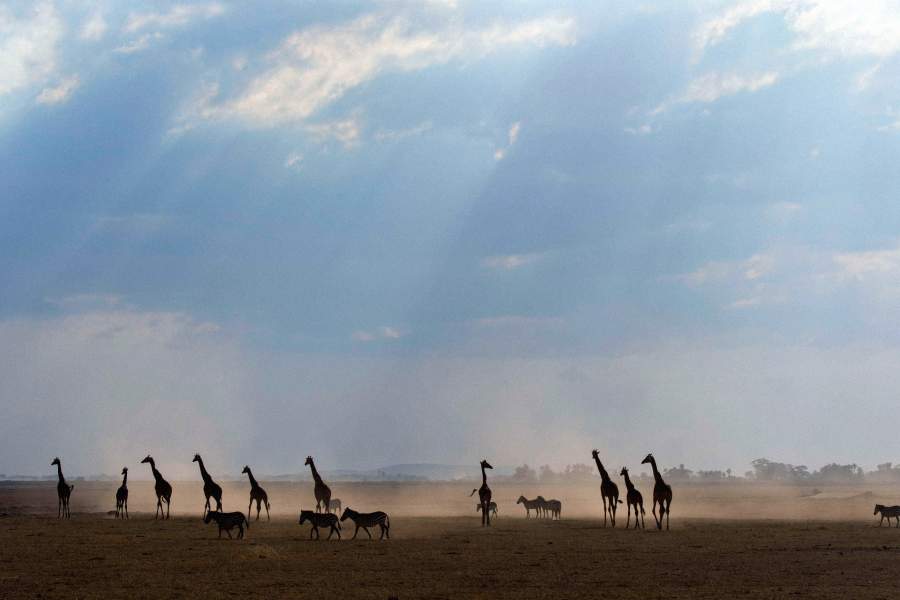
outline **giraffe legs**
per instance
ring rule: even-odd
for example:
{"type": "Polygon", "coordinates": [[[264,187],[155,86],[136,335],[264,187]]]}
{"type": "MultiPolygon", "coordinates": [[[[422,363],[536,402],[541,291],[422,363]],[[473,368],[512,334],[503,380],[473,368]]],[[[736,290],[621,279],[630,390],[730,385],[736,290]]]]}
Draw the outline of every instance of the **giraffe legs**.
{"type": "Polygon", "coordinates": [[[607,501],[606,496],[602,496],[603,507],[604,513],[604,527],[608,526],[607,525],[607,501]]]}
{"type": "MultiPolygon", "coordinates": [[[[626,531],[629,527],[631,512],[631,503],[627,504],[627,512],[628,510],[626,521],[626,531]]],[[[637,516],[636,514],[636,518],[637,520],[637,516]]]]}

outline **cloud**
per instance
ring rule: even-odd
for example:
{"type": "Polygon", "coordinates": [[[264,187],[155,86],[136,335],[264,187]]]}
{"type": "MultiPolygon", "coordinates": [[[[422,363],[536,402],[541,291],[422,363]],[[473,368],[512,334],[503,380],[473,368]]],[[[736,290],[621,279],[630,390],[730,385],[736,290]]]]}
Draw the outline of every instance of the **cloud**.
{"type": "Polygon", "coordinates": [[[308,125],[304,126],[304,130],[319,142],[326,142],[330,140],[335,140],[343,145],[344,149],[351,149],[359,145],[361,132],[361,126],[356,114],[345,119],[338,120],[308,125]]]}
{"type": "Polygon", "coordinates": [[[53,5],[47,2],[41,2],[29,9],[28,16],[16,17],[9,8],[0,5],[0,96],[44,81],[53,75],[56,69],[56,49],[63,32],[63,24],[53,5]]]}
{"type": "Polygon", "coordinates": [[[44,88],[36,98],[37,104],[51,105],[63,103],[68,100],[71,95],[79,85],[80,81],[78,75],[73,75],[60,82],[57,86],[44,88]]]}
{"type": "Polygon", "coordinates": [[[695,30],[693,35],[698,51],[717,44],[723,40],[731,30],[737,27],[745,21],[751,18],[773,11],[786,5],[783,0],[754,0],[747,2],[743,2],[712,18],[705,21],[695,30]]]}
{"type": "Polygon", "coordinates": [[[371,342],[381,340],[396,340],[406,335],[406,333],[394,327],[385,325],[372,330],[357,330],[351,335],[351,339],[358,342],[371,342]]]}
{"type": "Polygon", "coordinates": [[[681,103],[711,103],[723,97],[734,95],[743,92],[755,92],[775,84],[779,77],[778,72],[770,71],[764,73],[745,75],[734,73],[723,73],[711,72],[693,79],[688,85],[684,92],[658,106],[651,114],[659,114],[669,109],[671,105],[681,103]]]}
{"type": "Polygon", "coordinates": [[[758,297],[752,297],[750,298],[740,299],[733,302],[728,305],[728,308],[735,309],[745,309],[758,307],[762,302],[762,298],[758,297]]]}
{"type": "Polygon", "coordinates": [[[83,24],[80,34],[80,39],[90,41],[98,41],[104,36],[108,28],[105,18],[101,12],[94,12],[83,24]]]}
{"type": "Polygon", "coordinates": [[[129,54],[139,52],[145,50],[149,47],[151,40],[160,39],[162,38],[162,33],[156,32],[151,34],[152,33],[145,34],[136,39],[126,43],[114,49],[114,52],[125,54],[129,54]]]}
{"type": "Polygon", "coordinates": [[[283,165],[287,168],[299,168],[304,158],[302,154],[297,152],[291,152],[287,157],[283,165]]]}
{"type": "Polygon", "coordinates": [[[425,121],[415,126],[410,128],[396,130],[382,129],[378,130],[373,136],[376,141],[396,141],[410,137],[418,136],[432,129],[434,124],[430,121],[425,121]]]}
{"type": "Polygon", "coordinates": [[[654,130],[652,124],[646,123],[636,127],[625,127],[624,131],[632,135],[638,135],[642,136],[651,134],[654,130]]]}
{"type": "Polygon", "coordinates": [[[513,270],[535,263],[543,257],[545,253],[529,253],[527,254],[495,255],[484,258],[481,262],[481,266],[488,269],[503,270],[513,270]]]}
{"type": "Polygon", "coordinates": [[[193,21],[213,18],[224,13],[225,9],[222,4],[216,2],[211,3],[188,5],[175,5],[166,12],[156,12],[130,13],[123,30],[126,33],[134,33],[146,28],[166,28],[183,27],[193,21]]]}
{"type": "Polygon", "coordinates": [[[900,247],[888,249],[842,253],[837,253],[832,257],[839,270],[839,274],[846,278],[861,280],[874,276],[893,275],[900,273],[900,247]]]}
{"type": "Polygon", "coordinates": [[[793,202],[780,202],[770,204],[764,208],[764,215],[771,221],[782,226],[786,225],[803,213],[805,209],[801,204],[793,202]]]}
{"type": "Polygon", "coordinates": [[[526,45],[541,47],[551,45],[570,45],[575,43],[575,24],[572,18],[550,17],[509,24],[501,23],[483,29],[467,30],[455,25],[435,30],[416,30],[405,17],[387,18],[368,15],[347,23],[331,26],[314,26],[289,35],[267,58],[269,67],[231,98],[210,107],[206,116],[237,119],[256,126],[271,126],[282,123],[303,121],[356,88],[388,72],[412,72],[456,60],[474,60],[507,47],[526,45]]]}
{"type": "Polygon", "coordinates": [[[521,128],[521,122],[518,121],[511,124],[507,134],[507,144],[505,147],[497,149],[494,154],[494,158],[497,160],[502,160],[513,146],[517,142],[521,128]]]}

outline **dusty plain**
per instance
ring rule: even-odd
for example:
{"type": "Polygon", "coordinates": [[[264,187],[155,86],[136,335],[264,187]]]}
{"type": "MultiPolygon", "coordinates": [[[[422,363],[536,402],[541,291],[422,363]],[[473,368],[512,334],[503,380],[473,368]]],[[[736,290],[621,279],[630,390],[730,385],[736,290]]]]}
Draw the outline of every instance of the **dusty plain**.
{"type": "MultiPolygon", "coordinates": [[[[57,520],[55,482],[0,484],[0,598],[172,598],[176,597],[337,598],[796,598],[899,598],[900,528],[879,527],[871,506],[876,502],[900,503],[900,490],[896,486],[820,487],[822,493],[810,497],[811,487],[756,484],[676,485],[671,532],[655,531],[649,509],[650,488],[643,491],[647,500],[646,531],[625,531],[623,504],[616,529],[603,526],[598,485],[523,485],[500,483],[493,485],[501,514],[490,529],[482,529],[470,497],[472,483],[334,483],[335,496],[359,510],[384,509],[392,515],[391,541],[348,540],[354,529],[345,522],[342,541],[309,541],[309,529],[296,523],[301,501],[306,509],[312,495],[311,483],[264,482],[273,503],[272,522],[253,520],[245,541],[218,539],[216,529],[199,521],[203,497],[197,482],[176,482],[171,521],[154,521],[152,483],[140,481],[129,483],[131,520],[118,522],[109,515],[117,483],[78,481],[72,495],[72,520],[57,520]],[[563,501],[563,520],[527,520],[515,500],[519,494],[554,496],[563,501]]],[[[225,482],[225,510],[246,510],[248,487],[245,482],[225,482]]]]}

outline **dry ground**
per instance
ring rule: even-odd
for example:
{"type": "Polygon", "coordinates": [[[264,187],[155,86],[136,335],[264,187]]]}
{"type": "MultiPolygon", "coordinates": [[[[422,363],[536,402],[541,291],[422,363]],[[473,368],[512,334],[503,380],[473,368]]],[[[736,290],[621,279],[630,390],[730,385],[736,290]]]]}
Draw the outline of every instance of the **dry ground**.
{"type": "MultiPolygon", "coordinates": [[[[204,526],[196,516],[182,514],[167,522],[155,522],[150,513],[134,511],[130,522],[115,521],[104,513],[79,512],[73,496],[73,520],[57,522],[53,484],[0,487],[0,584],[0,597],[246,597],[335,598],[645,598],[897,598],[896,566],[900,560],[900,529],[878,528],[867,499],[822,502],[811,506],[794,492],[769,492],[771,502],[786,509],[824,514],[825,520],[731,520],[717,516],[725,499],[741,495],[725,488],[682,490],[684,512],[711,512],[716,518],[680,517],[676,509],[671,532],[606,530],[593,514],[554,522],[523,519],[508,498],[514,489],[500,489],[502,515],[488,531],[481,528],[467,497],[451,501],[468,515],[421,517],[414,501],[406,511],[398,498],[439,497],[460,484],[431,484],[410,491],[409,486],[345,486],[344,496],[369,497],[394,510],[391,541],[308,541],[308,528],[299,526],[286,507],[270,522],[253,523],[245,541],[217,540],[214,525],[204,526]],[[852,508],[859,516],[851,521],[842,515],[852,508]]],[[[75,483],[83,505],[104,497],[116,485],[75,483]]],[[[148,503],[136,498],[132,505],[144,510],[148,503]]],[[[131,493],[146,492],[136,481],[131,493]]],[[[563,498],[563,488],[551,491],[563,498]]]]}

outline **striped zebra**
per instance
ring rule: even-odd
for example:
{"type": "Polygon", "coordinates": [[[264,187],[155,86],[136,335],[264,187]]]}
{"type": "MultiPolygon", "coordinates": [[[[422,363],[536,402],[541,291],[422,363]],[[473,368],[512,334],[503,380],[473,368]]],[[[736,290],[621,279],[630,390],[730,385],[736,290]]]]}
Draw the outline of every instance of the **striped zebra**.
{"type": "Polygon", "coordinates": [[[236,526],[239,530],[236,538],[241,540],[244,536],[244,523],[246,523],[248,530],[250,526],[249,521],[242,512],[222,512],[214,510],[209,510],[204,516],[204,523],[209,524],[212,520],[217,523],[220,538],[224,528],[230,540],[232,538],[231,531],[236,526]]]}
{"type": "Polygon", "coordinates": [[[336,515],[331,513],[325,513],[315,512],[311,510],[301,510],[299,521],[300,526],[308,520],[312,527],[310,534],[310,540],[315,532],[315,539],[320,539],[319,531],[319,527],[330,527],[330,532],[327,539],[331,539],[332,535],[337,533],[338,539],[342,538],[340,532],[341,526],[336,515]]]}
{"type": "Polygon", "coordinates": [[[557,520],[561,518],[561,501],[556,499],[552,499],[547,502],[547,509],[549,510],[551,519],[556,518],[557,520]]]}
{"type": "MultiPolygon", "coordinates": [[[[498,517],[498,508],[496,502],[492,501],[489,506],[489,510],[492,517],[498,517]]],[[[480,512],[482,508],[481,504],[476,504],[476,512],[480,512]]]]}
{"type": "Polygon", "coordinates": [[[524,496],[520,496],[517,501],[517,504],[523,504],[526,510],[526,518],[530,518],[530,514],[531,510],[535,510],[539,518],[541,514],[541,508],[542,506],[540,496],[538,499],[530,500],[526,499],[524,496]]]}
{"type": "Polygon", "coordinates": [[[539,509],[538,513],[539,517],[545,518],[551,516],[549,510],[548,501],[544,497],[539,495],[536,499],[538,503],[539,509]]]}
{"type": "Polygon", "coordinates": [[[894,527],[900,527],[900,506],[895,505],[893,506],[886,506],[876,503],[873,515],[881,514],[881,519],[878,525],[881,527],[885,518],[887,518],[889,527],[891,518],[895,518],[898,524],[894,527]]]}
{"type": "Polygon", "coordinates": [[[344,510],[340,520],[343,521],[349,518],[354,523],[356,528],[354,534],[351,539],[355,539],[360,528],[364,529],[370,540],[372,536],[368,528],[377,525],[381,528],[381,535],[379,539],[390,538],[389,532],[390,526],[390,521],[388,516],[385,512],[379,511],[368,513],[360,513],[347,506],[344,510]]]}

